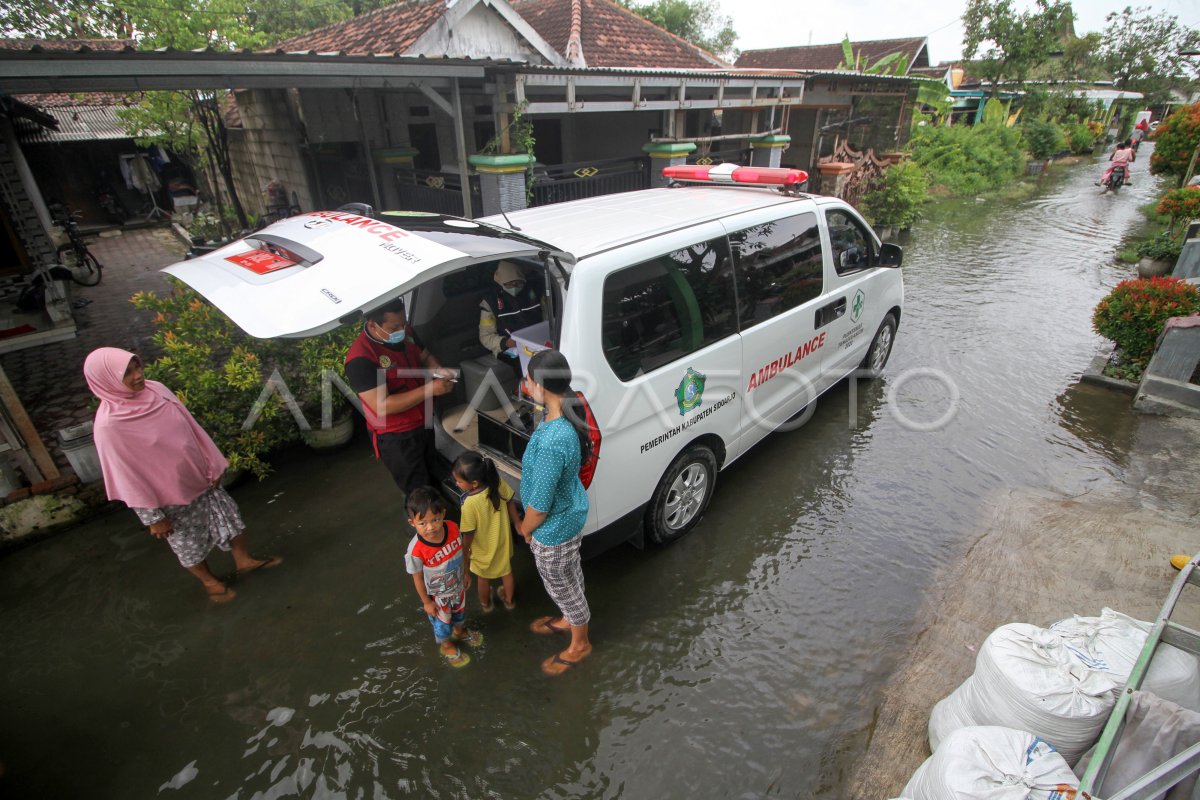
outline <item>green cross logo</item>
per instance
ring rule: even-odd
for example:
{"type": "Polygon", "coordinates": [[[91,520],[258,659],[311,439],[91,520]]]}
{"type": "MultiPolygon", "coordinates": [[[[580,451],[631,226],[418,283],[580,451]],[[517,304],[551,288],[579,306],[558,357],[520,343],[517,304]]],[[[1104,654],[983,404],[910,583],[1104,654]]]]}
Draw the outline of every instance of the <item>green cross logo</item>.
{"type": "Polygon", "coordinates": [[[676,399],[679,412],[681,416],[701,405],[702,395],[706,380],[706,376],[689,367],[674,394],[676,399]]]}
{"type": "Polygon", "coordinates": [[[851,318],[853,322],[857,322],[861,316],[865,306],[865,295],[862,290],[858,290],[853,299],[851,311],[851,318]]]}

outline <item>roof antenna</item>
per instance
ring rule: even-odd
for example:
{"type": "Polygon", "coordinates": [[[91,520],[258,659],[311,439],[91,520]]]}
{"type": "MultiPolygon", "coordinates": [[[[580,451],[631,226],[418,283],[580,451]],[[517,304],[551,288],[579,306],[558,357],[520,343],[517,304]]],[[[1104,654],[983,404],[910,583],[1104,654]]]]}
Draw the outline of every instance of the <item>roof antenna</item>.
{"type": "Polygon", "coordinates": [[[517,231],[521,231],[522,229],[514,225],[508,218],[506,213],[502,207],[500,213],[504,218],[507,224],[512,230],[517,231]]]}

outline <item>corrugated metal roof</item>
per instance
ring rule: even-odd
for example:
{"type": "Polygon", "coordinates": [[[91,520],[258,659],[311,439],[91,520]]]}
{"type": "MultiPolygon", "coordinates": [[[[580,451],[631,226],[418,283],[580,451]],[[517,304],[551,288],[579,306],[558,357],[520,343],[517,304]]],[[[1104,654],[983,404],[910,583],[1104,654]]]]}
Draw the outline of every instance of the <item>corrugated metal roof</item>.
{"type": "Polygon", "coordinates": [[[711,68],[707,69],[628,67],[564,67],[549,65],[522,64],[520,65],[497,65],[497,69],[502,69],[507,72],[576,75],[597,75],[667,77],[679,77],[760,79],[769,80],[775,79],[798,80],[808,77],[813,73],[790,70],[771,70],[763,69],[711,68]]]}
{"type": "Polygon", "coordinates": [[[117,117],[115,106],[93,106],[80,105],[52,107],[44,110],[58,121],[58,130],[29,126],[21,126],[17,134],[23,144],[38,143],[71,142],[124,139],[131,138],[117,117]]]}

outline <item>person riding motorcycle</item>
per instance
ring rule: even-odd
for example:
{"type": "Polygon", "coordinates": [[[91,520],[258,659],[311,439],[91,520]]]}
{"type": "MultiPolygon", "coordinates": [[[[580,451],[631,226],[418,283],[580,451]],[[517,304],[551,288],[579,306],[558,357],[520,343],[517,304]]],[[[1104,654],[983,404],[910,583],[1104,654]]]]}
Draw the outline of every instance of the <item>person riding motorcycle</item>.
{"type": "Polygon", "coordinates": [[[1124,183],[1131,186],[1129,167],[1136,157],[1131,140],[1127,139],[1118,145],[1114,152],[1110,156],[1110,164],[1097,185],[1106,186],[1115,167],[1121,166],[1125,173],[1124,183]]]}

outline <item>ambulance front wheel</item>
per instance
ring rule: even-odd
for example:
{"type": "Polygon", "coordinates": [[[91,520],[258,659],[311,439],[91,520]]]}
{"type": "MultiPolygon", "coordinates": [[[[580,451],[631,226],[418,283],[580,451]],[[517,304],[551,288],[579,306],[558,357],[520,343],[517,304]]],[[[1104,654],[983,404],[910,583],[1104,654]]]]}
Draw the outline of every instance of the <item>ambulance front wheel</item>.
{"type": "Polygon", "coordinates": [[[657,545],[666,545],[684,536],[698,523],[707,507],[715,489],[718,468],[716,457],[711,449],[703,445],[694,445],[679,455],[666,470],[651,499],[646,518],[646,532],[649,539],[657,545]]]}
{"type": "Polygon", "coordinates": [[[889,358],[897,328],[896,317],[890,313],[885,316],[860,367],[869,379],[875,379],[881,374],[889,358]]]}

